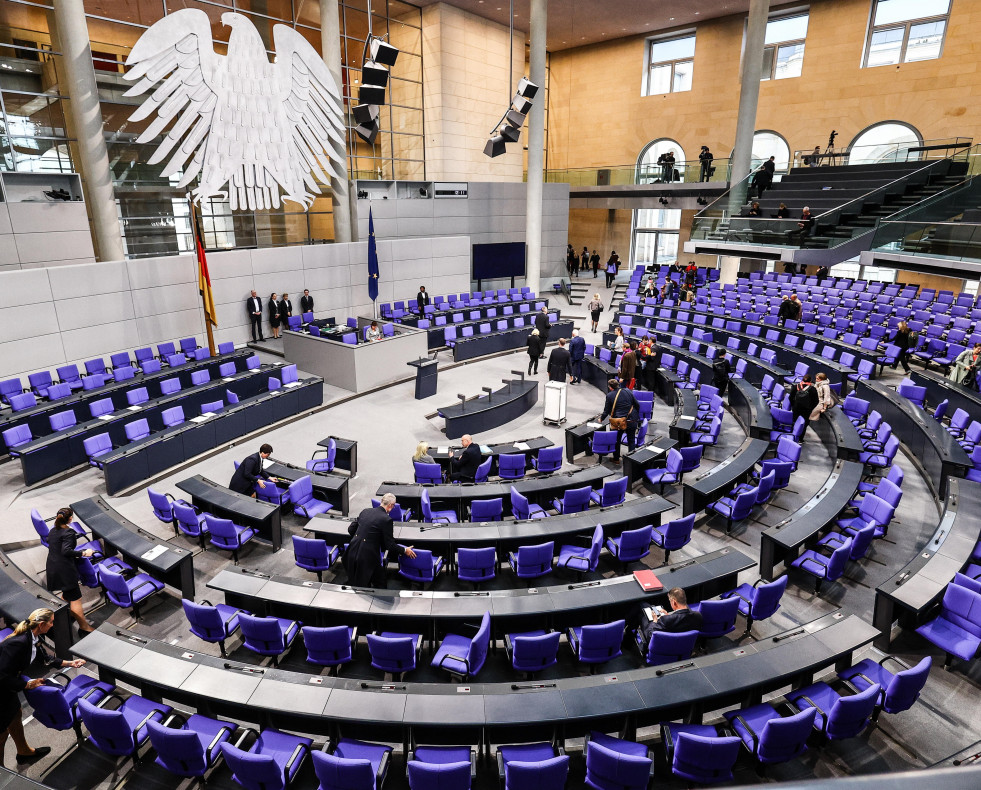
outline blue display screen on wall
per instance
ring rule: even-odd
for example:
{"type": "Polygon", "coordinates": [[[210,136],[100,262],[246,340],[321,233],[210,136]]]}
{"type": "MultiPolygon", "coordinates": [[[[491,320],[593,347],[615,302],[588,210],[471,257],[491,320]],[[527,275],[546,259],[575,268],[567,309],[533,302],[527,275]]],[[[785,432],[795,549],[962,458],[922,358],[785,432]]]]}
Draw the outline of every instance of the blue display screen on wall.
{"type": "Polygon", "coordinates": [[[472,280],[478,280],[523,277],[525,273],[525,242],[510,242],[508,243],[472,244],[472,280]]]}

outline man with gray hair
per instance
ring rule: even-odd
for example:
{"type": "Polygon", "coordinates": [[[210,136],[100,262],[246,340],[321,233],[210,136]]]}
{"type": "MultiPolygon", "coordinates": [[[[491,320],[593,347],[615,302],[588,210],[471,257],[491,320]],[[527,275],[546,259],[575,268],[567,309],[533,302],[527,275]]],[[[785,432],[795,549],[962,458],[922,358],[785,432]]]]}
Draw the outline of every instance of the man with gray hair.
{"type": "Polygon", "coordinates": [[[348,576],[349,584],[356,587],[386,587],[385,569],[380,560],[380,553],[382,549],[412,558],[416,556],[411,546],[405,547],[395,541],[393,535],[393,523],[390,513],[397,501],[393,493],[384,493],[379,506],[362,510],[348,528],[348,532],[352,539],[342,561],[348,576]]]}

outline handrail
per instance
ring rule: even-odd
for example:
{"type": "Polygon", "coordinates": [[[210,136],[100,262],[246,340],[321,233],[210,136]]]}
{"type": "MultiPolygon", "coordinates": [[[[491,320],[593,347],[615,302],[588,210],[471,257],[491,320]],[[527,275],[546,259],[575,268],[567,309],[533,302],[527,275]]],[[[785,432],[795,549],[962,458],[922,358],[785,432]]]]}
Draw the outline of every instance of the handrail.
{"type": "MultiPolygon", "coordinates": [[[[638,185],[659,182],[662,169],[660,165],[649,163],[641,165],[633,163],[629,164],[566,168],[551,168],[545,172],[545,182],[556,183],[569,183],[575,186],[601,186],[638,185]],[[605,171],[606,177],[602,179],[598,175],[605,171]]],[[[701,173],[701,163],[696,159],[690,160],[677,160],[673,169],[679,171],[680,179],[661,183],[667,184],[685,184],[708,183],[700,181],[701,173]]],[[[711,162],[716,174],[709,179],[711,183],[727,182],[731,171],[731,160],[727,158],[716,158],[711,162]]]]}
{"type": "MultiPolygon", "coordinates": [[[[945,150],[968,147],[973,144],[973,137],[954,137],[952,138],[935,138],[916,143],[903,142],[868,145],[838,149],[832,154],[819,149],[818,155],[820,159],[831,159],[832,166],[858,166],[886,162],[910,161],[909,153],[936,150],[945,150]],[[851,160],[857,152],[882,150],[873,161],[864,161],[852,165],[851,160]],[[905,150],[906,154],[904,159],[899,159],[898,154],[905,150]],[[837,159],[842,160],[840,165],[834,164],[837,159]]],[[[813,157],[816,153],[811,149],[806,150],[795,150],[791,159],[799,167],[806,167],[804,159],[813,157]]]]}

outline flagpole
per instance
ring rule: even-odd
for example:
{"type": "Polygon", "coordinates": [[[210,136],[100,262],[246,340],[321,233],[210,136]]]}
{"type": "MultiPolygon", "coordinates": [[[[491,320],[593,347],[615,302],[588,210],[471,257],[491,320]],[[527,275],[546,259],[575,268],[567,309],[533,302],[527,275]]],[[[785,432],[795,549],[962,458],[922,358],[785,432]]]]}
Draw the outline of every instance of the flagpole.
{"type": "MultiPolygon", "coordinates": [[[[192,236],[194,241],[195,253],[197,260],[199,284],[201,276],[201,266],[200,255],[203,248],[203,239],[199,234],[199,229],[197,221],[197,215],[194,208],[193,200],[189,192],[187,196],[189,202],[192,236]]],[[[202,309],[208,342],[209,354],[214,357],[216,349],[214,339],[211,321],[208,314],[206,298],[204,290],[199,288],[202,309]]]]}

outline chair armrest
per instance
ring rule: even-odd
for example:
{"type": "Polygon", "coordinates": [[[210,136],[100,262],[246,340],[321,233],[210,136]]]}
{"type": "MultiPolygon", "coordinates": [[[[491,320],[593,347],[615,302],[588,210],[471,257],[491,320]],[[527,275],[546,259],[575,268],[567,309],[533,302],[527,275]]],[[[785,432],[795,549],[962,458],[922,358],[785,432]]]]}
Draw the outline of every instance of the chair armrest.
{"type": "Polygon", "coordinates": [[[438,664],[439,667],[443,667],[444,661],[448,659],[453,659],[458,661],[464,664],[466,668],[466,674],[469,675],[470,673],[470,664],[469,659],[465,657],[457,656],[450,654],[445,654],[440,660],[438,664]]]}
{"type": "Polygon", "coordinates": [[[291,755],[284,767],[284,782],[289,775],[290,770],[292,766],[298,759],[302,761],[304,754],[304,752],[308,750],[307,746],[303,744],[298,744],[291,755]]]}
{"type": "Polygon", "coordinates": [[[135,743],[137,739],[136,736],[139,731],[152,719],[158,714],[162,719],[164,713],[158,709],[154,709],[147,714],[143,719],[132,731],[134,742],[135,743]]]}
{"type": "Polygon", "coordinates": [[[169,726],[170,722],[175,721],[175,720],[181,722],[182,727],[187,724],[187,720],[185,716],[178,712],[172,711],[171,713],[164,722],[164,726],[169,726]]]}
{"type": "Polygon", "coordinates": [[[69,684],[71,679],[66,673],[62,672],[57,672],[45,678],[45,680],[49,680],[57,685],[61,685],[62,684],[56,683],[55,678],[64,678],[66,682],[62,688],[65,688],[69,684]]]}
{"type": "MultiPolygon", "coordinates": [[[[894,661],[899,664],[906,670],[913,668],[911,666],[898,657],[894,655],[887,655],[877,663],[884,668],[885,662],[890,660],[894,661]]],[[[866,679],[871,683],[873,682],[867,678],[866,679]]],[[[866,677],[863,674],[862,677],[866,677]]]]}
{"type": "Polygon", "coordinates": [[[144,581],[130,590],[130,596],[131,600],[136,592],[136,591],[144,587],[148,586],[152,588],[155,585],[150,581],[144,581]]]}
{"type": "Polygon", "coordinates": [[[388,770],[388,764],[391,758],[391,751],[386,751],[382,756],[376,776],[377,787],[380,787],[382,783],[382,779],[386,774],[388,770]]]}
{"type": "Polygon", "coordinates": [[[803,696],[800,698],[807,701],[809,705],[819,712],[821,714],[822,722],[821,730],[823,734],[827,734],[828,715],[807,696],[803,696]]]}

